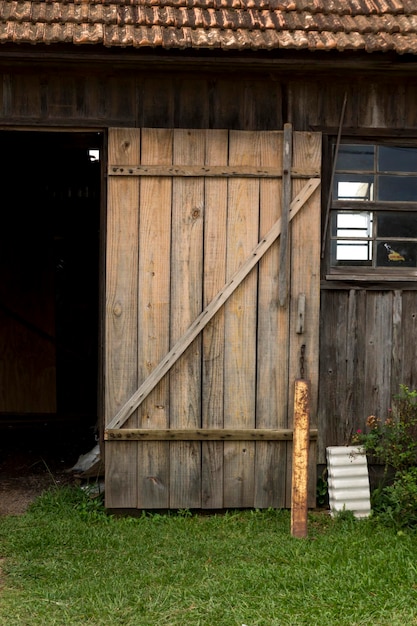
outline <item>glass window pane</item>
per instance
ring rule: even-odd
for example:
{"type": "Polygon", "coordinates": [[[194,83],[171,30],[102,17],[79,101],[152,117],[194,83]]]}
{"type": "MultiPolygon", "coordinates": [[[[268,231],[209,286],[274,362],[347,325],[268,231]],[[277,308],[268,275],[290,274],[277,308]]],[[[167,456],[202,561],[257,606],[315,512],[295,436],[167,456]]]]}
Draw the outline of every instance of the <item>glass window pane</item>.
{"type": "Polygon", "coordinates": [[[353,260],[367,261],[371,259],[371,247],[370,242],[362,242],[354,241],[345,240],[337,242],[336,255],[336,260],[339,261],[355,261],[353,260]]]}
{"type": "Polygon", "coordinates": [[[378,149],[378,171],[396,172],[417,172],[417,148],[405,147],[398,147],[380,146],[378,149]]]}
{"type": "Polygon", "coordinates": [[[334,222],[333,235],[337,237],[358,238],[372,237],[372,212],[355,212],[341,211],[336,213],[334,222]]]}
{"type": "Polygon", "coordinates": [[[332,238],[331,253],[333,266],[350,266],[371,265],[372,257],[372,242],[373,212],[367,211],[353,211],[344,210],[333,212],[332,221],[332,238]]]}
{"type": "Polygon", "coordinates": [[[412,242],[396,241],[388,241],[386,242],[378,242],[377,247],[377,266],[398,268],[405,267],[416,267],[417,251],[417,244],[412,242]]]}
{"type": "Polygon", "coordinates": [[[417,201],[417,176],[378,176],[378,200],[383,201],[417,201]]]}
{"type": "Polygon", "coordinates": [[[380,237],[390,238],[394,237],[413,238],[417,238],[417,213],[403,212],[378,212],[377,217],[377,236],[380,237]]]}
{"type": "Polygon", "coordinates": [[[374,171],[374,153],[375,149],[373,145],[353,145],[341,144],[339,148],[336,166],[336,170],[369,171],[374,171]]]}
{"type": "Polygon", "coordinates": [[[335,200],[354,201],[370,201],[374,200],[374,177],[372,176],[350,174],[337,174],[335,177],[335,183],[333,192],[335,200]]]}

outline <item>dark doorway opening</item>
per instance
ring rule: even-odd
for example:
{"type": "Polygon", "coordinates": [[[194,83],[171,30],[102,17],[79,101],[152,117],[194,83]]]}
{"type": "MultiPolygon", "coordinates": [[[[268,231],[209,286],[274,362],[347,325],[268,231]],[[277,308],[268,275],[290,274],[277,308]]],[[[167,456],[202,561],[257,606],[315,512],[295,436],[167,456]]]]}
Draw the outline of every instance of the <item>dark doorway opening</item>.
{"type": "Polygon", "coordinates": [[[96,444],[98,423],[99,279],[102,133],[59,132],[1,131],[0,136],[3,190],[0,217],[0,465],[18,454],[23,464],[39,465],[43,469],[67,468],[96,444]]]}

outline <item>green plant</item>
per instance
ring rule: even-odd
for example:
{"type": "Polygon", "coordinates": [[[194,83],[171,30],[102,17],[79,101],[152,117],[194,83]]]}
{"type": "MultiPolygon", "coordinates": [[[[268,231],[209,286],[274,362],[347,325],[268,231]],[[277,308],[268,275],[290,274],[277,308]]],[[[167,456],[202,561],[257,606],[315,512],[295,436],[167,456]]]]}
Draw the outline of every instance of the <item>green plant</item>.
{"type": "Polygon", "coordinates": [[[316,492],[316,499],[318,506],[322,506],[328,503],[328,488],[327,471],[326,467],[321,474],[317,479],[316,492]]]}
{"type": "Polygon", "coordinates": [[[364,448],[367,454],[374,457],[387,467],[393,468],[395,472],[404,471],[417,465],[417,390],[410,390],[406,385],[400,385],[400,394],[394,397],[394,406],[384,421],[374,415],[369,416],[366,423],[367,431],[358,430],[352,438],[352,444],[359,445],[364,448]]]}
{"type": "Polygon", "coordinates": [[[373,511],[378,517],[380,521],[398,528],[411,527],[417,527],[417,390],[410,390],[406,385],[401,385],[399,394],[395,396],[393,408],[383,423],[376,415],[369,415],[366,422],[367,432],[357,431],[351,443],[362,446],[368,455],[385,465],[385,478],[388,478],[388,469],[394,472],[390,485],[381,485],[373,491],[372,498],[373,511]]]}
{"type": "Polygon", "coordinates": [[[412,528],[417,526],[417,467],[414,467],[397,473],[393,484],[382,489],[377,511],[379,520],[398,529],[407,528],[412,528]]]}
{"type": "Polygon", "coordinates": [[[342,525],[349,525],[356,524],[357,520],[353,512],[354,511],[343,509],[335,512],[334,515],[335,522],[342,525]]]}

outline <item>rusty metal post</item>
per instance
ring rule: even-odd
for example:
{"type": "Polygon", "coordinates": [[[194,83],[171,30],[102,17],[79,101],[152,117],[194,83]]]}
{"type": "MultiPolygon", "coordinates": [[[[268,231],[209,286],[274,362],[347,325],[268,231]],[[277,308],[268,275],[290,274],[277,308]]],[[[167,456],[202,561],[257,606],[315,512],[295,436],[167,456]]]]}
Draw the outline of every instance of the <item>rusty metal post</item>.
{"type": "Polygon", "coordinates": [[[291,507],[291,534],[295,537],[302,538],[307,536],[308,492],[308,467],[309,445],[310,405],[310,385],[309,381],[302,379],[296,379],[295,383],[294,406],[293,450],[292,465],[292,484],[291,507]]]}

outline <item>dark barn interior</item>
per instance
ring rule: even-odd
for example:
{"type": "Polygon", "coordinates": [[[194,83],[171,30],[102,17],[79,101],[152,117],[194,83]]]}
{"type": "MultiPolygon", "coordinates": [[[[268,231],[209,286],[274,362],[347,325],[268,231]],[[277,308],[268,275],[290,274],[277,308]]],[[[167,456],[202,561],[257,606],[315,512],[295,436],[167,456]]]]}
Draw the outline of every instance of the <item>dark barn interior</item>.
{"type": "Polygon", "coordinates": [[[98,329],[100,206],[101,175],[100,162],[102,139],[100,133],[3,131],[0,135],[3,186],[9,190],[0,212],[0,380],[0,466],[15,463],[21,469],[68,468],[95,444],[97,421],[98,373],[98,329]]]}

